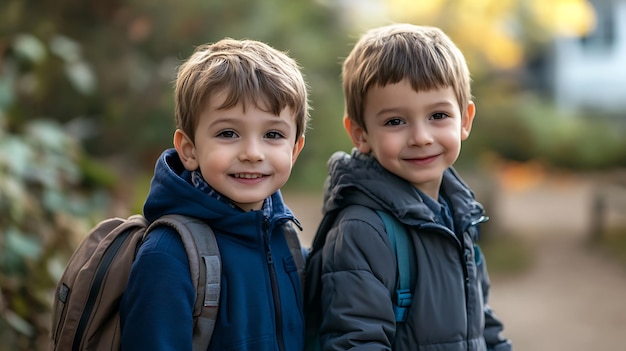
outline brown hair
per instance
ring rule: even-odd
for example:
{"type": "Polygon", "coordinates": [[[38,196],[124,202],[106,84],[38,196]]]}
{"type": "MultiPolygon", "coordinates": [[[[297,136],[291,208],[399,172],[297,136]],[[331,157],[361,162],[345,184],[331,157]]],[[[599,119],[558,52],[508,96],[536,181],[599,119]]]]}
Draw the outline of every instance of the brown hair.
{"type": "Polygon", "coordinates": [[[193,142],[199,114],[205,106],[211,94],[226,92],[225,102],[219,108],[228,109],[242,102],[245,109],[249,104],[277,115],[285,108],[290,108],[295,117],[297,129],[296,141],[305,133],[309,116],[309,108],[306,83],[296,61],[284,53],[264,43],[252,40],[238,40],[226,38],[215,43],[202,45],[196,48],[193,54],[179,67],[175,85],[175,108],[176,128],[183,130],[193,142]]]}
{"type": "Polygon", "coordinates": [[[408,24],[394,24],[369,30],[360,38],[343,64],[342,75],[346,115],[361,127],[365,129],[363,110],[368,89],[374,85],[383,86],[396,83],[407,78],[415,92],[449,87],[453,87],[463,114],[471,99],[470,74],[463,54],[443,31],[435,27],[419,26],[408,24]]]}

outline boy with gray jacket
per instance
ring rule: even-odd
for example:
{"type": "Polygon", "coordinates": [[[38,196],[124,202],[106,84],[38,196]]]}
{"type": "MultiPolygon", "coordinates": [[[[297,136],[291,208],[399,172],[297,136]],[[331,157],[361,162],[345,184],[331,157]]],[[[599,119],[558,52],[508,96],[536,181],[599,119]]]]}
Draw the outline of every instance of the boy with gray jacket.
{"type": "Polygon", "coordinates": [[[469,72],[463,54],[440,29],[406,24],[395,24],[370,30],[357,43],[343,65],[342,73],[345,103],[344,125],[355,147],[351,154],[336,152],[329,160],[329,175],[326,181],[323,211],[325,217],[316,235],[328,235],[319,255],[321,272],[312,273],[313,259],[308,262],[307,272],[321,276],[317,287],[314,279],[309,280],[305,294],[321,293],[319,337],[322,350],[423,350],[433,351],[488,350],[507,351],[512,349],[510,342],[499,335],[504,327],[487,305],[489,282],[485,262],[476,243],[480,223],[486,220],[483,208],[452,167],[460,152],[462,141],[469,137],[476,108],[471,99],[469,72]],[[407,230],[416,262],[412,282],[412,302],[406,311],[406,317],[396,321],[395,291],[398,267],[383,222],[376,211],[382,210],[394,216],[407,230]]]}

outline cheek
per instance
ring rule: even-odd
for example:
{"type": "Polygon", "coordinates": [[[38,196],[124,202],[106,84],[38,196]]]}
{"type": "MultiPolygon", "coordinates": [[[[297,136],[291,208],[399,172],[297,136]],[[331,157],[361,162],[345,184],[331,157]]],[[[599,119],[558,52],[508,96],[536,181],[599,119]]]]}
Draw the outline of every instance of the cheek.
{"type": "Polygon", "coordinates": [[[381,135],[377,140],[376,144],[372,147],[373,151],[379,154],[379,156],[394,157],[401,151],[406,144],[404,136],[396,135],[391,136],[389,135],[385,136],[381,135]]]}
{"type": "Polygon", "coordinates": [[[203,152],[198,155],[198,161],[201,168],[208,169],[221,169],[226,167],[231,162],[229,161],[232,156],[227,153],[226,150],[218,151],[213,151],[209,148],[203,150],[203,152]]]}
{"type": "Polygon", "coordinates": [[[446,141],[449,145],[460,145],[460,142],[464,139],[462,131],[460,129],[458,130],[451,130],[447,133],[443,134],[446,141]]]}
{"type": "Polygon", "coordinates": [[[271,162],[274,168],[282,170],[286,169],[290,169],[295,162],[296,156],[293,149],[288,147],[282,147],[278,148],[274,148],[265,152],[268,156],[267,160],[271,162]]]}

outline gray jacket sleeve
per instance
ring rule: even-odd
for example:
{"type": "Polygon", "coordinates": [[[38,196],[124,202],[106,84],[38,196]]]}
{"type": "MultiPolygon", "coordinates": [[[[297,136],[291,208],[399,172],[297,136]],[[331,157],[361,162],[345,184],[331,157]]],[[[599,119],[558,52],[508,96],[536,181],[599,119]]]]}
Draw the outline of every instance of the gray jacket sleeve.
{"type": "Polygon", "coordinates": [[[323,284],[322,296],[323,320],[321,327],[322,350],[390,350],[395,331],[395,320],[390,292],[395,284],[396,266],[388,263],[395,260],[381,220],[374,216],[377,220],[373,224],[357,219],[343,219],[330,231],[323,252],[322,280],[323,284]]]}
{"type": "Polygon", "coordinates": [[[486,262],[483,256],[478,267],[478,271],[480,276],[480,280],[483,296],[484,306],[485,328],[483,333],[486,344],[489,351],[512,351],[512,346],[509,340],[501,336],[501,334],[504,328],[502,322],[497,318],[492,310],[489,306],[488,303],[490,284],[486,262]]]}

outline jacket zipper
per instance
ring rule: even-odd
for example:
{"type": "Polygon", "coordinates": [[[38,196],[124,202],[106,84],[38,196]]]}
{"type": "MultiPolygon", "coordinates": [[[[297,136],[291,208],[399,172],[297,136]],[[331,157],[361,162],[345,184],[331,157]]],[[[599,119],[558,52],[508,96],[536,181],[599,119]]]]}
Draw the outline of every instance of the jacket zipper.
{"type": "MultiPolygon", "coordinates": [[[[470,321],[467,315],[469,312],[469,278],[468,267],[469,253],[455,233],[448,228],[444,226],[437,224],[426,223],[419,226],[418,228],[423,228],[432,229],[445,232],[455,240],[460,250],[459,255],[462,263],[464,284],[464,292],[467,309],[466,310],[466,318],[470,321]]],[[[469,226],[465,227],[463,233],[465,233],[470,227],[486,221],[490,218],[482,216],[477,220],[471,222],[469,226]]],[[[470,326],[468,322],[465,339],[466,347],[469,347],[469,330],[470,326]]]]}
{"type": "MultiPolygon", "coordinates": [[[[467,266],[473,261],[470,256],[470,251],[464,249],[463,260],[464,258],[464,270],[466,290],[465,292],[466,298],[466,305],[468,304],[469,282],[469,275],[467,271],[467,266]]],[[[470,228],[476,226],[481,223],[487,222],[490,218],[486,216],[482,215],[479,218],[470,222],[468,226],[465,227],[463,233],[468,232],[470,228]]],[[[466,346],[469,350],[469,340],[470,326],[468,322],[466,334],[467,335],[466,342],[466,346]]],[[[475,241],[479,238],[471,238],[472,242],[476,245],[475,241]]],[[[476,264],[476,270],[479,268],[476,264]]],[[[482,296],[478,296],[478,298],[482,298],[482,296]]],[[[469,306],[467,311],[469,314],[469,306]]],[[[469,316],[467,316],[468,321],[469,321],[469,316]]],[[[481,284],[478,281],[477,284],[481,284]]]]}
{"type": "Polygon", "coordinates": [[[271,233],[267,219],[264,219],[263,224],[265,243],[266,257],[268,265],[271,287],[274,304],[274,311],[276,319],[276,331],[278,342],[279,350],[286,351],[283,334],[282,325],[283,324],[278,283],[275,268],[274,262],[269,242],[270,240],[271,233]]]}

